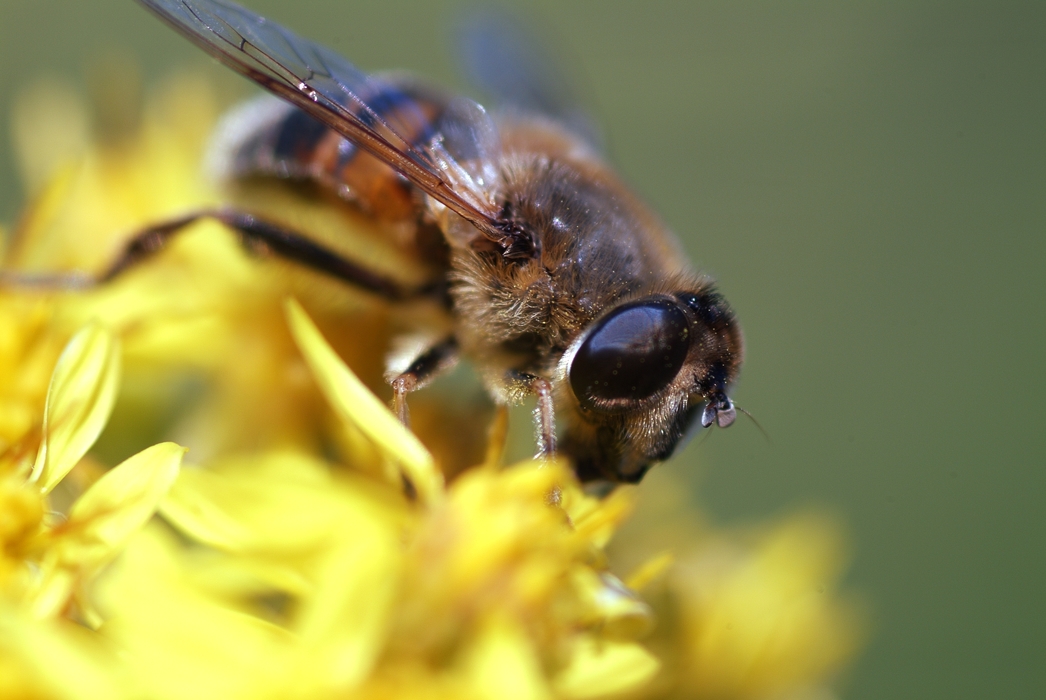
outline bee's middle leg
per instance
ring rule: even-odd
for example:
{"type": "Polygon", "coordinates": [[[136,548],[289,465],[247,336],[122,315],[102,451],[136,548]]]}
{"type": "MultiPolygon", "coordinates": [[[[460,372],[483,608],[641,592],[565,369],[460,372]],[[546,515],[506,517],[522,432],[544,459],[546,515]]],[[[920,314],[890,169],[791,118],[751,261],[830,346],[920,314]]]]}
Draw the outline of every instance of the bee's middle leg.
{"type": "Polygon", "coordinates": [[[459,349],[456,339],[451,336],[429,347],[413,360],[406,370],[387,378],[393,390],[393,410],[404,425],[409,427],[409,414],[406,395],[425,386],[437,377],[453,368],[459,360],[459,349]]]}

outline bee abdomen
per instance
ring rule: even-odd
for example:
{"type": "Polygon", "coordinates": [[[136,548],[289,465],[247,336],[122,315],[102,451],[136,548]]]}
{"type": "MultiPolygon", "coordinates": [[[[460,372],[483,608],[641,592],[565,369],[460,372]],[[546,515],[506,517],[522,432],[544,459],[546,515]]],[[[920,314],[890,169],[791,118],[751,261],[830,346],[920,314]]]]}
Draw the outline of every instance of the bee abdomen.
{"type": "MultiPolygon", "coordinates": [[[[417,216],[417,201],[412,186],[393,169],[322,123],[287,102],[271,96],[263,96],[247,103],[229,113],[219,127],[211,153],[211,169],[220,179],[236,179],[267,176],[315,182],[380,219],[397,220],[417,216]]],[[[414,147],[422,147],[435,136],[435,124],[444,112],[445,100],[433,91],[414,86],[401,86],[377,80],[378,90],[364,98],[369,110],[355,103],[349,108],[362,121],[370,126],[380,119],[414,147]]]]}

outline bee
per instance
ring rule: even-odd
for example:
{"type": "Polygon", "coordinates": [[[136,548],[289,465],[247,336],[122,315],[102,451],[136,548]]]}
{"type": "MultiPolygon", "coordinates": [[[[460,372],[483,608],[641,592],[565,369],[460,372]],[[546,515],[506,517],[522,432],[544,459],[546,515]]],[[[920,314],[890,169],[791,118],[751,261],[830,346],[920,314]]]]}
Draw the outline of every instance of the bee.
{"type": "MultiPolygon", "coordinates": [[[[475,102],[410,78],[366,75],[337,54],[225,0],[139,0],[211,56],[274,94],[240,113],[235,137],[226,144],[227,177],[311,182],[369,218],[380,230],[407,232],[412,245],[429,251],[434,273],[424,284],[409,286],[338,253],[307,235],[243,209],[219,208],[191,213],[138,232],[97,282],[106,282],[159,251],[172,236],[201,218],[218,219],[247,243],[396,303],[433,298],[449,319],[449,331],[389,375],[395,412],[408,423],[407,397],[465,357],[475,365],[491,398],[503,406],[536,397],[535,423],[540,454],[567,454],[583,481],[638,482],[652,464],[668,458],[693,426],[730,426],[737,414],[728,392],[738,374],[744,350],[736,317],[709,278],[694,274],[675,238],[617,177],[580,129],[540,106],[554,100],[530,99],[533,108],[489,112],[475,102]]],[[[551,91],[522,70],[507,80],[507,91],[544,97],[551,91]]]]}

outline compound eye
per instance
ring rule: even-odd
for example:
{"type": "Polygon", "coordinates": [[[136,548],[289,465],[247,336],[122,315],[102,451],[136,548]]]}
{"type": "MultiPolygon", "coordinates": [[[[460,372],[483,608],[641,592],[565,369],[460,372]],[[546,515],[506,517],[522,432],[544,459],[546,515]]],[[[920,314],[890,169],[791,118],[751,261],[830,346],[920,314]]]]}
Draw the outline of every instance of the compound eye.
{"type": "Polygon", "coordinates": [[[591,408],[595,401],[634,400],[647,398],[671,383],[685,362],[690,346],[690,335],[686,315],[673,303],[666,300],[637,301],[617,308],[598,322],[575,354],[569,370],[571,389],[584,407],[591,408]]]}

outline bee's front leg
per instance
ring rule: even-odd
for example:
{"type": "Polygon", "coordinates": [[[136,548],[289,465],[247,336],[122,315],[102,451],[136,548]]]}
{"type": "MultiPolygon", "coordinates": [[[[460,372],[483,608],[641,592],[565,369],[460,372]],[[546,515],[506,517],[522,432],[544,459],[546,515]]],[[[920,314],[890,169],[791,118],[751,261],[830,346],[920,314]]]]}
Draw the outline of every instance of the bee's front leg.
{"type": "MultiPolygon", "coordinates": [[[[538,448],[537,458],[542,460],[552,458],[556,451],[556,432],[552,382],[547,379],[520,370],[510,370],[506,377],[508,383],[519,391],[535,395],[537,400],[534,412],[535,429],[538,448]]],[[[561,505],[561,487],[555,484],[546,495],[546,502],[550,505],[561,505]]]]}
{"type": "Polygon", "coordinates": [[[459,360],[459,348],[456,339],[452,336],[429,347],[414,359],[403,372],[389,374],[386,378],[393,390],[393,410],[404,425],[409,427],[409,413],[406,400],[406,395],[425,386],[438,376],[453,368],[459,360]]]}
{"type": "Polygon", "coordinates": [[[529,373],[516,370],[508,372],[508,382],[521,388],[525,393],[535,395],[537,400],[534,412],[535,428],[539,457],[550,457],[554,455],[556,450],[556,439],[555,416],[553,400],[553,386],[549,380],[529,373]]]}

